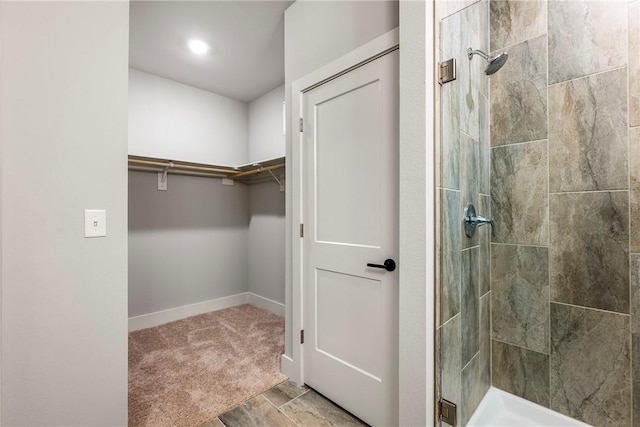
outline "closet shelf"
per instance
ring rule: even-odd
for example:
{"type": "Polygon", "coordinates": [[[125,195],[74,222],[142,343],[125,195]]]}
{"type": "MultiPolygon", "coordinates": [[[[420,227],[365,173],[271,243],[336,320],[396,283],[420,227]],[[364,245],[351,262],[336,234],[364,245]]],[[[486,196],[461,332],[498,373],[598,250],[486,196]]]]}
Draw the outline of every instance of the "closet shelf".
{"type": "Polygon", "coordinates": [[[128,169],[147,172],[164,172],[171,174],[226,178],[249,184],[275,178],[273,171],[285,168],[285,158],[281,157],[235,167],[229,166],[214,165],[145,157],[128,155],[128,169]]]}

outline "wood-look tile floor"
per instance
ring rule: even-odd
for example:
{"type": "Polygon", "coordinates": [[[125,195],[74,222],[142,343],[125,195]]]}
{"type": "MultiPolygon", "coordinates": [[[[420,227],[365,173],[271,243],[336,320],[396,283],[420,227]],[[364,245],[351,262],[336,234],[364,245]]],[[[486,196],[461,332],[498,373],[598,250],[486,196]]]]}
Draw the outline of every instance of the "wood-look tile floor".
{"type": "Polygon", "coordinates": [[[251,399],[232,410],[221,415],[201,425],[200,427],[317,427],[323,426],[332,427],[364,427],[368,425],[305,385],[298,387],[290,381],[286,381],[251,399]]]}

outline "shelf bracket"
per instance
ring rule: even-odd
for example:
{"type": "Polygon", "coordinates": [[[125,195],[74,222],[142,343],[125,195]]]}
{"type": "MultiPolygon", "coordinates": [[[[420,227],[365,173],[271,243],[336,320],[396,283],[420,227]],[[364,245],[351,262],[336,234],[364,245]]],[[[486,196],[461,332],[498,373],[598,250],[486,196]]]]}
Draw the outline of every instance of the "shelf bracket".
{"type": "Polygon", "coordinates": [[[160,191],[167,191],[167,176],[168,170],[174,166],[173,162],[169,162],[169,165],[164,167],[162,172],[157,173],[158,177],[157,188],[160,191]]]}
{"type": "Polygon", "coordinates": [[[167,174],[169,169],[174,167],[174,163],[173,162],[169,162],[169,165],[164,168],[162,174],[161,182],[164,183],[165,183],[167,178],[167,174]]]}
{"type": "Polygon", "coordinates": [[[279,185],[281,187],[282,187],[282,183],[281,182],[271,170],[268,170],[268,171],[270,174],[279,185]]]}

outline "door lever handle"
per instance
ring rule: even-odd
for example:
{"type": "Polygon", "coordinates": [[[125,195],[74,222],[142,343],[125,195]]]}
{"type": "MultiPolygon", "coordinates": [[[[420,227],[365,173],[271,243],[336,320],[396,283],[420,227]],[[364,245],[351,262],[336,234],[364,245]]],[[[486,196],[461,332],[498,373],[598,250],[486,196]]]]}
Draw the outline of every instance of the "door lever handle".
{"type": "Polygon", "coordinates": [[[396,268],[396,264],[394,260],[392,259],[386,259],[383,264],[367,263],[367,266],[370,267],[384,269],[390,272],[395,270],[396,268]]]}

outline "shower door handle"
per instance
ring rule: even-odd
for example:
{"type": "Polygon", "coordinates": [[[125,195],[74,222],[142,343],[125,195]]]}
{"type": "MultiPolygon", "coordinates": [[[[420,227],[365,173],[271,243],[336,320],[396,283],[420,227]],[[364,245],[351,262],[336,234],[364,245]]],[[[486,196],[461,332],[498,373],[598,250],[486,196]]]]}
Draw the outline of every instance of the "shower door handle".
{"type": "Polygon", "coordinates": [[[394,271],[396,268],[396,264],[394,260],[392,259],[386,259],[383,264],[367,263],[367,266],[370,267],[384,269],[390,272],[394,271]]]}

